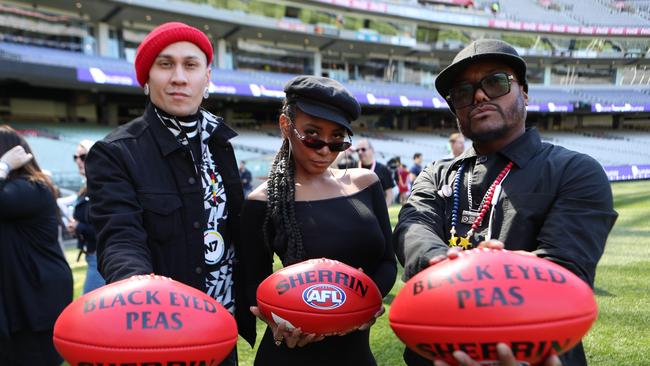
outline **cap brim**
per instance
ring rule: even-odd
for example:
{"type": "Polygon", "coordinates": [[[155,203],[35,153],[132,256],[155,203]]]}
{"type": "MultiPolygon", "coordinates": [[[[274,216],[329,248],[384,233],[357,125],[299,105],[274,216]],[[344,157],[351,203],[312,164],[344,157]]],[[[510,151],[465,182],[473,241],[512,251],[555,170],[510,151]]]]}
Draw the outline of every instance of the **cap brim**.
{"type": "Polygon", "coordinates": [[[350,122],[346,116],[341,111],[334,107],[324,104],[302,99],[297,99],[296,104],[303,112],[315,117],[327,120],[338,124],[346,129],[350,135],[353,135],[350,122]]]}
{"type": "Polygon", "coordinates": [[[461,72],[465,68],[470,64],[478,61],[487,59],[500,61],[512,67],[516,73],[518,78],[525,76],[526,64],[524,60],[513,55],[502,53],[484,53],[474,56],[468,57],[450,65],[444,69],[437,77],[435,81],[435,85],[436,89],[441,96],[446,99],[453,83],[461,72]]]}

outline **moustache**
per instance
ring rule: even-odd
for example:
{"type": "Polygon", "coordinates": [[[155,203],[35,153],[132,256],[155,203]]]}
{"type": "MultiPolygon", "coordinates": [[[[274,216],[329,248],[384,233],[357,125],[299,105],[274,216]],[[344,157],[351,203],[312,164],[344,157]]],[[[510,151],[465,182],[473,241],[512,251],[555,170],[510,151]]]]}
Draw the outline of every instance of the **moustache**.
{"type": "Polygon", "coordinates": [[[496,104],[488,102],[484,102],[474,106],[468,113],[468,117],[471,118],[477,114],[478,114],[485,111],[496,111],[500,113],[500,114],[504,114],[503,113],[500,106],[496,104]]]}

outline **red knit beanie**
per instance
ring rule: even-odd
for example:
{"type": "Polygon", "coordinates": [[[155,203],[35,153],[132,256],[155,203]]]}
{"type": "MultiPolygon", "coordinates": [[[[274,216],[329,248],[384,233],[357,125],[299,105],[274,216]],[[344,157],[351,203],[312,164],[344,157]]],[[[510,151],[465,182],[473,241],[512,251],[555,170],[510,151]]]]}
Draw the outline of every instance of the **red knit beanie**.
{"type": "Polygon", "coordinates": [[[213,48],[207,36],[200,30],[180,22],[169,22],[161,25],[154,29],[147,35],[138,48],[135,59],[135,69],[138,82],[142,87],[148,80],[149,76],[149,72],[154,61],[161,51],[171,44],[178,42],[186,41],[194,44],[204,52],[207,58],[207,64],[210,65],[213,57],[213,48]]]}

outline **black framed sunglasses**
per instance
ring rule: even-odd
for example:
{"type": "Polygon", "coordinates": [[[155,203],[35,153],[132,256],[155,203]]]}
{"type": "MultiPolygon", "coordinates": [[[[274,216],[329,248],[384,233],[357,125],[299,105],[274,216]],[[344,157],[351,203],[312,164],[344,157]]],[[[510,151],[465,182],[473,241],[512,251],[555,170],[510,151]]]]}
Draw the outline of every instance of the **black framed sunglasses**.
{"type": "Polygon", "coordinates": [[[489,98],[495,98],[500,97],[509,93],[511,89],[511,85],[512,81],[515,81],[514,76],[503,72],[497,72],[486,76],[476,83],[464,83],[454,87],[449,90],[449,94],[446,98],[456,109],[466,107],[473,104],[476,90],[480,88],[489,98]]]}
{"type": "Polygon", "coordinates": [[[312,149],[318,150],[324,147],[324,146],[328,146],[329,150],[335,152],[339,152],[347,150],[352,144],[351,137],[347,136],[350,138],[350,141],[329,142],[310,136],[305,136],[301,135],[293,123],[291,121],[291,126],[296,136],[303,144],[305,146],[312,149]]]}
{"type": "Polygon", "coordinates": [[[85,162],[87,154],[81,154],[79,155],[73,155],[73,161],[76,161],[78,159],[82,161],[83,162],[85,162]]]}

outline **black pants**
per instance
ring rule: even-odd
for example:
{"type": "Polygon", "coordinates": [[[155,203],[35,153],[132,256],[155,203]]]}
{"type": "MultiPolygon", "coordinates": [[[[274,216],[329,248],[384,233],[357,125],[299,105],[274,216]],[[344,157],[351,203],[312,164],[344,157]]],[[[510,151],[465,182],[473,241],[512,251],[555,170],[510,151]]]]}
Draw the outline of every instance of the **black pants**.
{"type": "Polygon", "coordinates": [[[59,355],[54,347],[52,339],[53,331],[49,330],[41,332],[23,331],[11,334],[11,342],[2,348],[2,352],[0,355],[0,365],[5,366],[31,366],[35,365],[44,366],[60,366],[64,359],[59,355]]]}

